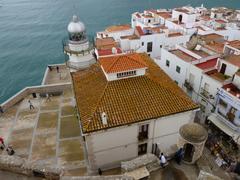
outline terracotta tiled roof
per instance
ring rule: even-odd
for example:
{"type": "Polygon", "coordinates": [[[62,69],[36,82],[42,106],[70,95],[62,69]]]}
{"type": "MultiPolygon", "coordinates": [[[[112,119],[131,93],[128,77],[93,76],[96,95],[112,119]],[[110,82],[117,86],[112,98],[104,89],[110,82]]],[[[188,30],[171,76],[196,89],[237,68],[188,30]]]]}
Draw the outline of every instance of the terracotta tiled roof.
{"type": "Polygon", "coordinates": [[[137,69],[142,68],[146,68],[146,64],[142,61],[140,56],[138,55],[140,54],[133,53],[132,54],[115,56],[113,57],[104,57],[99,59],[99,62],[100,64],[103,68],[106,73],[113,73],[120,72],[137,69]]]}
{"type": "Polygon", "coordinates": [[[198,108],[198,106],[192,102],[178,86],[145,54],[140,54],[142,60],[147,64],[148,68],[146,75],[113,81],[107,81],[103,73],[99,64],[97,63],[87,69],[72,73],[75,95],[80,116],[80,120],[83,133],[87,133],[100,130],[134,123],[165,116],[178,113],[192,110],[198,108]],[[102,112],[105,112],[107,116],[107,125],[103,125],[100,116],[102,112]]]}
{"type": "Polygon", "coordinates": [[[113,47],[118,47],[117,41],[116,43],[115,41],[112,37],[108,37],[106,38],[101,38],[103,39],[97,38],[96,37],[96,41],[95,44],[97,49],[99,50],[102,49],[100,50],[111,49],[113,47]]]}
{"type": "Polygon", "coordinates": [[[136,34],[140,36],[144,35],[144,33],[141,27],[140,26],[136,26],[135,29],[136,33],[138,33],[136,34]]]}

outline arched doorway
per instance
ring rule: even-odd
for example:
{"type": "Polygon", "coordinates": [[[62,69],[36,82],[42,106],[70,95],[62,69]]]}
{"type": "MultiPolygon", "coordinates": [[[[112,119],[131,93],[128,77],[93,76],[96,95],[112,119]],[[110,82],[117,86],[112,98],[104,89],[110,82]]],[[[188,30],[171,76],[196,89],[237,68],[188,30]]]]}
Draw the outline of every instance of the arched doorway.
{"type": "Polygon", "coordinates": [[[178,21],[179,19],[179,24],[183,23],[182,22],[182,19],[183,17],[180,13],[179,17],[178,21]]]}
{"type": "Polygon", "coordinates": [[[186,144],[185,144],[183,148],[184,148],[184,155],[183,160],[187,162],[190,162],[191,164],[192,161],[195,149],[193,145],[188,143],[186,144]]]}

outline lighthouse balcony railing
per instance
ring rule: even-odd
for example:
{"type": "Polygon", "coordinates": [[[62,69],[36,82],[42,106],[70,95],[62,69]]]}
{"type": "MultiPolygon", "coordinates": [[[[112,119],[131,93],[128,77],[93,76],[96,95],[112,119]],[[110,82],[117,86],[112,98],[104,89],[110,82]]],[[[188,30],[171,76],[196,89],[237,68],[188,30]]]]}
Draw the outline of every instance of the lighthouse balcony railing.
{"type": "MultiPolygon", "coordinates": [[[[88,49],[80,51],[75,51],[70,49],[69,46],[69,42],[71,42],[68,37],[66,37],[62,40],[63,50],[64,53],[75,54],[79,55],[82,54],[82,55],[91,53],[91,52],[94,48],[94,42],[93,37],[89,36],[88,35],[86,42],[88,41],[89,42],[89,46],[88,49]]],[[[76,44],[79,43],[81,42],[76,42],[76,44]]]]}

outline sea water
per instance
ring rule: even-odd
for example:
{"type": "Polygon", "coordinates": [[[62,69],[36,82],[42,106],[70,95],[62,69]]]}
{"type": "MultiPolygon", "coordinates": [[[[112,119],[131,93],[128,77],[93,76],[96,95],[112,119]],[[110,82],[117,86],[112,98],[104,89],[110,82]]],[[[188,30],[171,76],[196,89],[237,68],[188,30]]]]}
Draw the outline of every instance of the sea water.
{"type": "Polygon", "coordinates": [[[64,56],[62,48],[62,39],[67,36],[66,28],[74,13],[85,23],[88,34],[94,36],[96,31],[104,30],[106,26],[126,23],[130,23],[132,13],[136,11],[143,11],[144,9],[159,8],[172,8],[185,5],[200,6],[203,4],[207,7],[226,6],[232,8],[240,8],[240,0],[152,0],[0,0],[0,103],[7,99],[26,86],[36,85],[40,84],[47,64],[64,63],[64,56]]]}

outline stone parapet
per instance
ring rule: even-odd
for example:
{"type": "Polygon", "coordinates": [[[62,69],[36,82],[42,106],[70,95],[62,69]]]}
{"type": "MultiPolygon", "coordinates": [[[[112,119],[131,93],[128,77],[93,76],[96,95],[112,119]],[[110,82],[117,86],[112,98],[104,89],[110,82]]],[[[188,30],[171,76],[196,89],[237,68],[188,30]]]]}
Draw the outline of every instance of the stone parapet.
{"type": "Polygon", "coordinates": [[[151,171],[151,170],[156,164],[159,168],[160,167],[160,163],[158,158],[153,154],[145,154],[147,155],[140,156],[130,161],[121,162],[121,167],[123,172],[127,172],[132,171],[141,167],[146,166],[149,171],[151,171]]]}
{"type": "Polygon", "coordinates": [[[13,96],[0,105],[1,108],[3,112],[7,110],[7,109],[11,107],[22,100],[27,96],[34,93],[48,93],[61,92],[67,89],[71,88],[71,83],[65,83],[63,84],[59,84],[45,85],[35,86],[27,87],[23,89],[13,96]]]}
{"type": "Polygon", "coordinates": [[[34,164],[26,162],[25,160],[17,156],[0,155],[0,170],[8,171],[14,173],[20,174],[32,177],[34,176],[36,177],[40,177],[48,179],[52,179],[52,180],[56,179],[60,179],[61,173],[62,175],[62,170],[58,168],[50,167],[48,167],[44,165],[34,164]]]}
{"type": "Polygon", "coordinates": [[[133,179],[135,178],[124,175],[110,175],[108,176],[73,176],[75,177],[64,176],[59,179],[63,180],[135,180],[133,179]]]}

